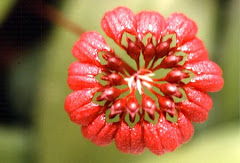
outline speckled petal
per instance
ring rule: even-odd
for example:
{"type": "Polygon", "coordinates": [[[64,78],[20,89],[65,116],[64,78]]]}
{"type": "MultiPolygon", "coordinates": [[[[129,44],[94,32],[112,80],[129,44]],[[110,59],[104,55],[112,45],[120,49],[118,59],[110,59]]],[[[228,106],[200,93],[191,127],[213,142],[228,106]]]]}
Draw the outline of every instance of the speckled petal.
{"type": "Polygon", "coordinates": [[[89,139],[90,140],[97,145],[102,146],[106,146],[110,144],[115,136],[116,131],[118,126],[118,123],[107,123],[106,120],[105,115],[106,114],[102,113],[93,121],[92,122],[92,123],[87,126],[83,126],[82,128],[82,132],[85,138],[89,139]]]}
{"type": "Polygon", "coordinates": [[[82,130],[81,128],[84,137],[90,140],[94,140],[98,134],[104,127],[106,122],[105,117],[105,115],[104,114],[100,114],[93,122],[92,120],[92,123],[87,126],[82,126],[82,130]]]}
{"type": "Polygon", "coordinates": [[[185,100],[177,104],[178,110],[179,108],[181,112],[191,121],[198,123],[205,122],[203,121],[207,120],[208,116],[208,111],[202,107],[196,104],[195,103],[188,100],[185,100]]]}
{"type": "Polygon", "coordinates": [[[194,87],[194,88],[204,92],[215,92],[221,90],[223,86],[224,82],[224,81],[222,77],[218,75],[204,74],[202,75],[195,75],[187,85],[189,87],[194,87]]]}
{"type": "Polygon", "coordinates": [[[143,11],[139,13],[135,16],[135,21],[134,21],[136,29],[138,34],[138,38],[141,40],[143,39],[146,34],[151,33],[158,41],[161,36],[161,32],[165,29],[165,21],[163,17],[163,16],[156,12],[143,11]]]}
{"type": "Polygon", "coordinates": [[[97,66],[91,64],[83,63],[76,61],[74,62],[69,66],[68,70],[68,74],[69,76],[73,75],[84,76],[95,76],[101,73],[101,68],[97,66]]]}
{"type": "Polygon", "coordinates": [[[87,125],[96,118],[101,110],[101,106],[99,106],[99,105],[92,102],[89,103],[76,109],[71,112],[69,112],[70,119],[75,123],[81,125],[87,125]]]}
{"type": "Polygon", "coordinates": [[[183,52],[187,54],[188,54],[188,55],[185,61],[185,64],[195,62],[207,60],[209,59],[208,57],[208,53],[206,48],[205,47],[203,42],[199,39],[195,37],[194,39],[190,41],[185,43],[181,46],[177,48],[178,50],[183,52]]]}
{"type": "Polygon", "coordinates": [[[163,155],[165,152],[163,147],[162,144],[161,140],[158,134],[156,126],[153,124],[145,121],[143,122],[144,134],[144,142],[146,146],[147,147],[148,147],[150,151],[157,155],[163,155]]]}
{"type": "Polygon", "coordinates": [[[178,117],[177,124],[182,134],[183,142],[184,143],[190,140],[193,135],[194,131],[194,128],[191,122],[187,119],[183,113],[179,111],[178,113],[178,117]]]}
{"type": "Polygon", "coordinates": [[[196,23],[192,20],[186,17],[184,14],[180,13],[173,13],[167,18],[166,23],[166,28],[165,33],[168,34],[176,34],[176,40],[177,46],[179,46],[183,44],[188,41],[192,40],[195,36],[197,32],[198,29],[196,23]]]}
{"type": "Polygon", "coordinates": [[[113,140],[115,136],[116,132],[118,128],[119,123],[105,123],[105,125],[94,139],[92,140],[94,144],[101,146],[106,146],[110,144],[113,140]]]}
{"type": "Polygon", "coordinates": [[[119,7],[111,11],[106,12],[103,18],[102,19],[101,24],[104,31],[109,37],[113,39],[116,43],[121,44],[121,41],[123,33],[126,32],[130,33],[134,35],[135,35],[136,31],[135,30],[133,20],[134,22],[134,14],[130,9],[123,7],[119,7]]]}
{"type": "Polygon", "coordinates": [[[140,154],[145,151],[143,150],[145,149],[143,137],[143,130],[141,124],[142,123],[138,123],[132,128],[130,128],[122,119],[120,127],[117,132],[116,134],[115,141],[117,148],[124,153],[140,154]]]}
{"type": "Polygon", "coordinates": [[[184,90],[186,94],[189,101],[193,102],[198,105],[202,107],[208,111],[212,108],[212,99],[207,93],[199,91],[195,89],[187,87],[183,87],[184,90]]]}
{"type": "Polygon", "coordinates": [[[93,88],[100,87],[98,80],[94,77],[101,72],[101,68],[97,66],[89,64],[86,64],[78,62],[73,62],[70,66],[68,70],[68,80],[67,80],[69,87],[73,90],[79,90],[89,88],[93,88]]]}
{"type": "Polygon", "coordinates": [[[192,71],[193,72],[198,75],[203,74],[208,74],[217,75],[221,76],[222,75],[222,71],[220,67],[215,63],[209,60],[205,60],[205,61],[196,62],[192,63],[188,63],[184,65],[185,68],[192,71]]]}
{"type": "Polygon", "coordinates": [[[71,112],[91,102],[94,95],[96,91],[97,90],[91,89],[82,89],[84,90],[80,90],[73,92],[67,96],[67,97],[65,101],[65,111],[67,112],[71,112]]]}
{"type": "Polygon", "coordinates": [[[175,123],[167,121],[164,115],[162,114],[161,114],[157,123],[157,131],[160,138],[165,152],[171,152],[175,150],[176,148],[182,144],[183,140],[181,133],[179,129],[176,125],[175,123]]]}
{"type": "Polygon", "coordinates": [[[74,45],[72,49],[72,53],[81,63],[85,63],[92,64],[97,66],[101,66],[100,61],[98,56],[99,52],[107,51],[111,51],[110,47],[106,44],[105,40],[99,33],[95,32],[88,32],[83,34],[82,34],[79,39],[74,45]]]}
{"type": "Polygon", "coordinates": [[[68,82],[67,80],[69,87],[73,90],[79,90],[87,88],[92,88],[101,87],[100,83],[98,81],[95,77],[81,76],[74,76],[72,75],[68,77],[68,82]]]}

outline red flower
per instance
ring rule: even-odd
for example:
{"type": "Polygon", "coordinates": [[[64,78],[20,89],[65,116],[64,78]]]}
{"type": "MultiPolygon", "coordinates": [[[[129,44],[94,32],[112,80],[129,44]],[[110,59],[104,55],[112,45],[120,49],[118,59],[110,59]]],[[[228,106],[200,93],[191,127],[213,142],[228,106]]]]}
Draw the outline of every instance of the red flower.
{"type": "Polygon", "coordinates": [[[88,32],[82,35],[78,41],[73,46],[72,53],[79,60],[70,65],[68,75],[68,81],[69,87],[75,91],[67,97],[65,103],[65,109],[68,113],[72,121],[82,126],[82,132],[85,137],[101,147],[110,144],[114,138],[116,145],[121,152],[127,153],[141,154],[147,146],[154,154],[160,155],[173,150],[190,139],[193,134],[193,127],[192,122],[200,123],[206,120],[208,116],[208,112],[212,106],[212,100],[206,92],[213,92],[218,91],[223,87],[222,70],[218,65],[209,60],[207,51],[202,41],[196,37],[197,29],[196,23],[185,16],[185,15],[178,13],[173,14],[165,20],[159,13],[144,11],[135,15],[130,9],[124,7],[120,7],[106,13],[101,22],[102,27],[106,34],[111,38],[136,62],[137,71],[129,65],[107,45],[103,37],[99,34],[95,32],[88,32]],[[170,71],[162,77],[155,72],[160,69],[166,69],[170,71]],[[142,54],[146,65],[141,65],[139,60],[142,54]],[[101,79],[107,84],[100,84],[96,77],[101,75],[101,79]],[[107,122],[107,119],[113,119],[119,117],[118,122],[107,122]],[[100,63],[99,54],[104,59],[106,64],[100,63]],[[124,44],[123,33],[128,33],[126,36],[126,44],[124,44]],[[177,117],[176,122],[172,121],[169,117],[177,117]],[[136,98],[136,93],[141,95],[140,99],[136,98]],[[135,39],[131,39],[128,35],[133,35],[135,39]],[[103,105],[93,101],[98,101],[102,101],[103,105]],[[151,96],[146,95],[147,90],[151,96]],[[156,119],[156,124],[151,122],[156,119]],[[144,41],[146,36],[147,42],[144,41]]]}

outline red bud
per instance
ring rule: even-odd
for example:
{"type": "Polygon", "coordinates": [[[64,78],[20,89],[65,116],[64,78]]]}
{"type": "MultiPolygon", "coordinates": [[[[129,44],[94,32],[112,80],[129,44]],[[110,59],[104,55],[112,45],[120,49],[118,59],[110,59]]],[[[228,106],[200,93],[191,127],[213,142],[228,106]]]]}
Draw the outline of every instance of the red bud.
{"type": "Polygon", "coordinates": [[[170,68],[175,67],[178,63],[179,62],[183,59],[183,56],[182,56],[168,55],[170,56],[166,56],[161,63],[161,67],[164,68],[170,68]]]}
{"type": "Polygon", "coordinates": [[[153,41],[149,41],[144,50],[143,53],[144,58],[145,62],[149,63],[154,57],[156,52],[156,49],[152,42],[153,41]]]}
{"type": "Polygon", "coordinates": [[[169,113],[174,114],[175,114],[175,104],[173,100],[167,97],[163,96],[160,96],[159,94],[158,99],[159,105],[161,109],[169,113]]]}
{"type": "Polygon", "coordinates": [[[99,101],[105,100],[109,101],[113,101],[121,94],[121,90],[118,89],[114,87],[109,87],[111,88],[107,88],[103,91],[102,95],[98,96],[96,100],[99,101]]]}
{"type": "Polygon", "coordinates": [[[163,91],[164,95],[169,96],[175,96],[181,98],[182,96],[182,95],[179,91],[176,85],[174,84],[169,83],[165,83],[165,84],[160,85],[160,89],[162,93],[163,91]]]}
{"type": "Polygon", "coordinates": [[[129,100],[127,104],[127,108],[130,116],[130,121],[133,123],[134,122],[136,113],[138,112],[140,107],[137,99],[136,98],[133,98],[129,99],[129,100]]]}
{"type": "Polygon", "coordinates": [[[148,113],[150,118],[154,120],[155,116],[154,118],[154,112],[156,108],[157,108],[155,103],[153,99],[151,97],[144,95],[143,94],[142,101],[142,109],[146,111],[148,113]]]}
{"type": "Polygon", "coordinates": [[[169,72],[165,78],[165,80],[171,83],[178,83],[184,78],[186,78],[190,76],[190,75],[181,71],[182,70],[173,69],[173,70],[169,72]]]}
{"type": "Polygon", "coordinates": [[[172,38],[167,39],[166,41],[159,43],[156,47],[156,56],[157,58],[161,58],[168,54],[169,53],[170,45],[172,41],[172,38]]]}
{"type": "Polygon", "coordinates": [[[114,86],[124,84],[124,80],[122,76],[120,74],[116,73],[113,73],[107,76],[102,76],[101,79],[104,80],[109,81],[111,86],[114,86]]]}
{"type": "Polygon", "coordinates": [[[127,37],[128,48],[127,46],[127,51],[131,58],[135,59],[133,60],[138,60],[140,55],[140,47],[138,45],[128,38],[127,37]]]}

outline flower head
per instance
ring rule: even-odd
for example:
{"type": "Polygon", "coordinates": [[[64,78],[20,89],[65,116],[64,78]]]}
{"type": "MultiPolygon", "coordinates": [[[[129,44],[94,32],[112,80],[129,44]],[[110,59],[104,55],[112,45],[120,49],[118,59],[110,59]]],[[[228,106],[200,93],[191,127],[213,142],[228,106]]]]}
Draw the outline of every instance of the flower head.
{"type": "Polygon", "coordinates": [[[116,54],[114,50],[108,46],[103,37],[99,34],[95,32],[88,32],[82,35],[78,41],[73,46],[72,53],[78,60],[70,65],[68,73],[68,83],[70,88],[74,91],[66,98],[65,105],[65,109],[68,113],[72,121],[82,126],[82,132],[85,137],[94,143],[101,146],[105,146],[111,143],[115,139],[116,146],[121,152],[128,153],[139,154],[143,152],[146,147],[155,154],[160,155],[175,150],[177,147],[186,142],[192,137],[194,131],[192,122],[200,123],[206,120],[208,116],[208,112],[212,106],[212,100],[206,92],[214,92],[219,90],[223,87],[222,70],[218,65],[209,60],[207,51],[202,41],[196,37],[197,27],[194,21],[179,13],[175,13],[171,15],[165,20],[159,13],[155,12],[143,11],[135,15],[130,9],[124,7],[120,7],[106,13],[102,19],[101,24],[104,32],[118,44],[122,49],[126,51],[126,54],[116,54]],[[129,64],[123,59],[123,55],[129,56],[136,64],[136,68],[129,64]],[[141,57],[145,62],[141,65],[141,57]],[[160,72],[165,69],[164,73],[160,72]],[[100,57],[104,62],[100,61],[100,57]]]}

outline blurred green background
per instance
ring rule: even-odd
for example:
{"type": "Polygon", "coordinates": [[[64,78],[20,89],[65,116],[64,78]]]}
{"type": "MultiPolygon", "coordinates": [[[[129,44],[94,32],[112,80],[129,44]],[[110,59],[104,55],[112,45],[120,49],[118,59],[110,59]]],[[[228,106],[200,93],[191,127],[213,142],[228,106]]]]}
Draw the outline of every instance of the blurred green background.
{"type": "MultiPolygon", "coordinates": [[[[0,135],[0,163],[26,163],[30,162],[49,163],[64,163],[113,162],[118,163],[135,162],[140,163],[144,162],[153,163],[157,162],[176,163],[215,163],[240,162],[240,134],[239,89],[240,21],[240,0],[151,0],[79,0],[45,1],[41,4],[36,3],[30,4],[44,12],[44,3],[49,4],[58,10],[68,19],[77,24],[86,31],[97,31],[105,36],[100,25],[101,19],[105,12],[119,6],[126,6],[130,8],[136,13],[142,10],[154,10],[166,17],[173,12],[182,12],[197,22],[199,28],[198,37],[203,40],[209,52],[210,59],[219,64],[222,69],[225,82],[223,89],[219,93],[210,94],[213,99],[213,107],[206,122],[202,124],[195,124],[195,133],[191,141],[171,153],[160,156],[156,156],[147,150],[140,156],[123,154],[118,151],[113,143],[107,147],[99,147],[84,139],[80,131],[80,127],[71,122],[64,110],[64,99],[71,92],[66,83],[68,66],[75,60],[71,53],[72,45],[80,37],[61,26],[40,16],[27,7],[15,8],[25,0],[0,0],[1,38],[1,72],[2,79],[1,108],[5,113],[1,112],[0,135]],[[2,35],[12,29],[21,31],[22,28],[16,28],[22,21],[31,22],[27,23],[26,32],[22,31],[20,38],[14,39],[14,32],[3,39],[2,35]],[[6,24],[11,17],[13,10],[21,10],[6,28],[6,24]],[[26,12],[31,16],[21,17],[26,12]],[[34,16],[38,17],[42,19],[34,19],[34,16]],[[35,28],[40,31],[35,32],[35,28]],[[35,37],[34,33],[39,33],[35,37]]],[[[110,39],[106,39],[109,44],[113,43],[110,39]]]]}

